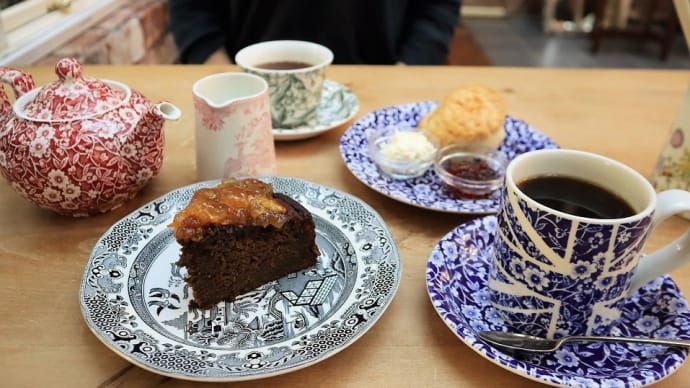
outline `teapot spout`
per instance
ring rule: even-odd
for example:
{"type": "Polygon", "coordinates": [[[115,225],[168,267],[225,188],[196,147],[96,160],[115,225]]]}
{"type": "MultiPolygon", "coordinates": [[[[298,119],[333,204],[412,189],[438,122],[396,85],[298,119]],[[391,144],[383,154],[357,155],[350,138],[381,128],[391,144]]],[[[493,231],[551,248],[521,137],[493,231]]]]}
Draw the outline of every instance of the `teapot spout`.
{"type": "Polygon", "coordinates": [[[160,118],[174,121],[178,120],[181,116],[181,111],[174,105],[168,102],[161,102],[154,105],[150,108],[146,114],[150,118],[160,118]]]}
{"type": "MultiPolygon", "coordinates": [[[[6,83],[12,87],[15,97],[18,98],[34,88],[35,86],[34,80],[30,74],[17,70],[9,68],[0,68],[0,82],[6,83]]],[[[10,101],[3,87],[0,87],[0,116],[5,117],[11,112],[12,103],[10,101]]]]}
{"type": "Polygon", "coordinates": [[[173,104],[166,102],[159,102],[161,103],[151,105],[142,115],[137,126],[137,132],[144,136],[151,136],[158,137],[163,127],[163,120],[178,120],[181,116],[181,111],[173,104]]]}

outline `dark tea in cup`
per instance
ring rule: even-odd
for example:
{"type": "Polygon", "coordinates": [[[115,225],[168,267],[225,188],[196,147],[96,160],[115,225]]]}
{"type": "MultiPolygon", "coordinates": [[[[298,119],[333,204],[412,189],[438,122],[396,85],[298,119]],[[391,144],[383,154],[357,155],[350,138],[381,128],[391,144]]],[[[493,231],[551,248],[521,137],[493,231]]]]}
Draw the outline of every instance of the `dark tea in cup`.
{"type": "Polygon", "coordinates": [[[555,175],[530,177],[519,182],[517,186],[524,194],[543,205],[558,211],[581,217],[600,219],[613,219],[629,217],[636,213],[632,206],[617,194],[597,184],[589,182],[579,178],[555,175]]]}
{"type": "Polygon", "coordinates": [[[266,62],[255,66],[262,69],[279,70],[291,70],[305,68],[313,66],[308,63],[304,62],[292,61],[276,61],[274,62],[266,62]]]}

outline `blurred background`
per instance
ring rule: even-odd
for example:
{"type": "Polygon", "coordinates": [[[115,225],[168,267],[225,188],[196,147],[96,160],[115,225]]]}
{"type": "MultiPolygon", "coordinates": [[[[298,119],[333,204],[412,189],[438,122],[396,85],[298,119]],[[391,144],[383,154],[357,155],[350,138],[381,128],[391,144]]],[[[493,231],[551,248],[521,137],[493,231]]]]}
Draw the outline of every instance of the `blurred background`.
{"type": "MultiPolygon", "coordinates": [[[[602,68],[653,68],[690,69],[690,56],[671,0],[464,0],[460,19],[447,61],[448,65],[602,68]]],[[[63,56],[73,56],[86,64],[175,64],[177,53],[174,42],[167,30],[167,0],[0,0],[0,64],[17,66],[37,64],[53,65],[63,56]]]]}

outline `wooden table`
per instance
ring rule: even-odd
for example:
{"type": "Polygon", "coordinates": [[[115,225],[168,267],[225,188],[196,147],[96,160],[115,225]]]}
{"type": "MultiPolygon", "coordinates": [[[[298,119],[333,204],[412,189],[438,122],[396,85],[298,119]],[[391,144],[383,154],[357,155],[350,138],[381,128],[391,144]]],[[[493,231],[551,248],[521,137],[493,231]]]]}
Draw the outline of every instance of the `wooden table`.
{"type": "MultiPolygon", "coordinates": [[[[122,81],[155,101],[165,99],[182,108],[184,117],[178,122],[167,122],[165,159],[161,174],[150,183],[137,198],[111,213],[84,219],[63,218],[39,209],[18,196],[5,181],[0,184],[0,386],[130,387],[135,386],[188,387],[189,382],[167,378],[133,366],[103,345],[87,328],[79,308],[78,295],[84,267],[95,242],[111,224],[143,204],[171,190],[195,181],[192,82],[206,75],[237,68],[206,66],[87,66],[86,74],[122,81]]],[[[378,210],[398,242],[404,267],[401,285],[391,305],[374,327],[347,349],[313,366],[295,372],[263,380],[236,384],[232,387],[264,385],[289,387],[302,386],[411,386],[514,387],[538,385],[484,359],[462,343],[437,316],[426,293],[425,266],[432,247],[444,234],[472,217],[423,210],[394,201],[363,185],[348,171],[340,156],[338,142],[347,124],[314,139],[277,143],[279,174],[303,178],[352,193],[378,210]]],[[[477,82],[493,85],[505,94],[510,114],[523,119],[556,140],[562,147],[588,150],[619,159],[648,176],[667,137],[681,101],[690,83],[690,71],[604,70],[558,70],[513,68],[332,66],[328,77],[348,86],[359,96],[361,107],[357,117],[380,107],[407,102],[440,99],[454,87],[477,82]]],[[[687,221],[676,217],[662,225],[648,243],[649,250],[671,241],[690,225],[687,221]]],[[[686,386],[690,380],[690,366],[686,365],[657,385],[661,387],[686,386]]],[[[33,74],[39,86],[55,79],[52,67],[24,68],[33,74]]],[[[690,293],[690,265],[671,274],[686,294],[690,293]]]]}

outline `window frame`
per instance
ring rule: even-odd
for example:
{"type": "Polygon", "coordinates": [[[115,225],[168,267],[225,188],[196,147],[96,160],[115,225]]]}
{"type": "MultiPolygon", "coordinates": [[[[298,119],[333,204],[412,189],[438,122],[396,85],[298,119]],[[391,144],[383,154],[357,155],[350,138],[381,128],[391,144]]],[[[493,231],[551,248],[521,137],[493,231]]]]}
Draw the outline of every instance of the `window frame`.
{"type": "Polygon", "coordinates": [[[53,0],[26,0],[0,11],[0,66],[12,66],[29,65],[49,54],[58,47],[72,39],[93,25],[118,7],[117,0],[67,0],[69,6],[63,10],[49,11],[49,7],[53,6],[59,1],[53,0]]]}

